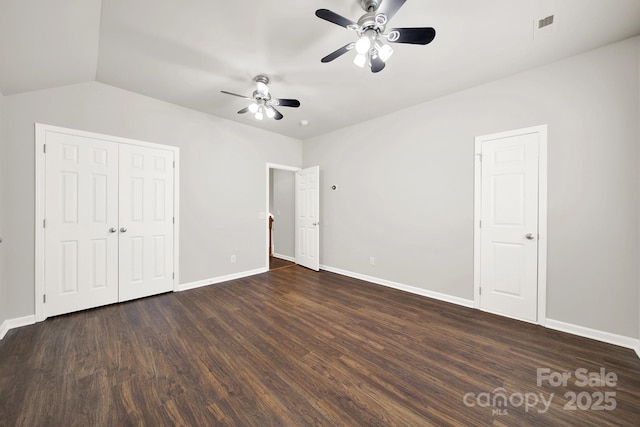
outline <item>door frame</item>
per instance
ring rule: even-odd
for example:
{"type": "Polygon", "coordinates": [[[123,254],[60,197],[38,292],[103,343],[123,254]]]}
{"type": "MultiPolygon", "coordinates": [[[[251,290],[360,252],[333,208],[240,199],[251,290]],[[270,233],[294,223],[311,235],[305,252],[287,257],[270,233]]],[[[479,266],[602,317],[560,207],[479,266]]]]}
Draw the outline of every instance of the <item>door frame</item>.
{"type": "Polygon", "coordinates": [[[480,280],[481,260],[480,256],[481,248],[481,231],[480,226],[482,203],[482,188],[481,184],[482,170],[481,154],[483,142],[498,139],[531,134],[538,134],[539,143],[538,186],[538,273],[537,296],[537,322],[532,322],[544,326],[546,322],[547,269],[547,171],[547,162],[548,128],[546,124],[537,126],[475,137],[474,166],[474,307],[480,310],[480,280]]]}
{"type": "Polygon", "coordinates": [[[174,173],[174,216],[175,220],[174,227],[173,261],[174,265],[173,292],[179,289],[179,226],[180,222],[179,211],[180,189],[180,151],[178,147],[95,133],[38,123],[35,123],[35,246],[35,290],[34,297],[35,321],[40,322],[46,319],[43,297],[45,293],[45,235],[44,231],[46,184],[46,166],[45,145],[47,132],[51,132],[102,140],[120,144],[125,144],[173,151],[175,164],[174,173]]]}
{"type": "Polygon", "coordinates": [[[269,209],[270,187],[270,170],[274,169],[292,172],[299,172],[302,168],[298,167],[278,164],[272,163],[266,163],[266,193],[265,214],[266,225],[265,238],[265,244],[262,246],[266,249],[265,260],[265,267],[268,272],[269,268],[269,233],[268,221],[269,209]]]}

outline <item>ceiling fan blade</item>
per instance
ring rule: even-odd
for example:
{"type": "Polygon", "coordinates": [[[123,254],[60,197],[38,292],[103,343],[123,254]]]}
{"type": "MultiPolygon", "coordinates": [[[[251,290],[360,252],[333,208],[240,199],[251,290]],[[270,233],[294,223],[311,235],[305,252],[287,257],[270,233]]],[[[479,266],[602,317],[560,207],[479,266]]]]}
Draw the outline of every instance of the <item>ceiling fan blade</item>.
{"type": "Polygon", "coordinates": [[[243,114],[248,112],[249,110],[249,108],[247,107],[244,108],[238,111],[238,114],[243,114]]]}
{"type": "Polygon", "coordinates": [[[226,94],[242,98],[247,99],[253,99],[253,98],[242,95],[241,95],[234,93],[222,90],[221,92],[225,94],[226,94]]]}
{"type": "Polygon", "coordinates": [[[387,16],[387,20],[392,20],[391,19],[404,4],[407,0],[382,0],[382,2],[378,9],[377,8],[376,14],[383,14],[387,16]]]}
{"type": "Polygon", "coordinates": [[[275,113],[274,119],[276,120],[280,120],[284,117],[283,116],[277,109],[272,106],[271,107],[275,113]]]}
{"type": "Polygon", "coordinates": [[[272,104],[275,105],[287,107],[292,107],[296,108],[300,106],[300,101],[295,99],[279,99],[275,98],[277,99],[272,99],[272,104]]]}
{"type": "Polygon", "coordinates": [[[350,50],[354,49],[355,43],[350,43],[333,52],[321,59],[321,62],[326,63],[330,62],[341,56],[350,50]]]}
{"type": "Polygon", "coordinates": [[[429,27],[419,27],[415,28],[392,28],[387,37],[388,41],[394,43],[400,43],[426,45],[433,41],[436,35],[436,29],[429,27]]]}
{"type": "Polygon", "coordinates": [[[352,25],[357,27],[357,24],[353,21],[327,9],[318,9],[315,14],[318,17],[325,20],[340,26],[347,28],[352,25]]]}
{"type": "Polygon", "coordinates": [[[385,63],[380,57],[376,56],[371,58],[371,70],[373,73],[377,73],[381,71],[385,68],[385,63]]]}

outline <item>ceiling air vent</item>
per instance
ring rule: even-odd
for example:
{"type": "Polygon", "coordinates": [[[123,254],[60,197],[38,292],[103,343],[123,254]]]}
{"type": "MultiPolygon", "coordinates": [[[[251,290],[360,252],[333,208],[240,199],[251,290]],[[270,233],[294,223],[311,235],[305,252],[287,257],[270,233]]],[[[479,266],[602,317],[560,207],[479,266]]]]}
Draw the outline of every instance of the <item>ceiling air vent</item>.
{"type": "Polygon", "coordinates": [[[545,18],[538,21],[538,29],[541,29],[548,26],[553,24],[554,20],[554,15],[550,15],[545,18]]]}

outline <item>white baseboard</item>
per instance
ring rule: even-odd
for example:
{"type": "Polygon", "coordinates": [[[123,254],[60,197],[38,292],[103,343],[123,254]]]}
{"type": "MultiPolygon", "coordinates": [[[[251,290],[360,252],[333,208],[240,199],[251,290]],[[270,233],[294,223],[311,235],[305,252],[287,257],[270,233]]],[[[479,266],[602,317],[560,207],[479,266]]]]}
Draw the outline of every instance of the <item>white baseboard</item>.
{"type": "MultiPolygon", "coordinates": [[[[593,329],[547,318],[542,326],[556,330],[635,350],[640,359],[640,339],[633,338],[593,329]]],[[[330,272],[411,293],[470,308],[474,308],[474,301],[439,293],[370,276],[352,272],[328,266],[320,265],[321,269],[330,272]]],[[[268,272],[267,268],[256,269],[179,285],[177,291],[183,291],[251,276],[268,272]]],[[[12,329],[35,324],[35,315],[29,315],[23,317],[5,320],[0,326],[0,341],[12,329]]]]}
{"type": "MultiPolygon", "coordinates": [[[[636,339],[624,336],[592,329],[547,318],[540,326],[607,343],[635,350],[639,358],[640,356],[640,339],[636,339]]],[[[419,295],[455,304],[470,308],[475,308],[474,301],[435,292],[374,277],[348,271],[324,265],[320,265],[320,269],[376,284],[381,285],[419,295]]]]}
{"type": "Polygon", "coordinates": [[[274,253],[273,252],[273,257],[296,263],[295,262],[295,258],[290,256],[274,253]]]}
{"type": "Polygon", "coordinates": [[[321,265],[320,268],[327,271],[380,285],[415,294],[438,300],[455,304],[466,307],[473,308],[474,306],[474,301],[465,299],[427,290],[413,286],[406,285],[391,281],[348,271],[324,265],[321,265]]]}
{"type": "Polygon", "coordinates": [[[182,284],[178,285],[177,291],[183,291],[224,282],[251,276],[267,272],[269,268],[261,268],[243,272],[235,273],[223,276],[182,284]]]}
{"type": "Polygon", "coordinates": [[[587,338],[635,350],[640,358],[640,344],[639,340],[633,338],[593,329],[546,318],[545,327],[556,330],[587,338]]]}
{"type": "Polygon", "coordinates": [[[1,324],[0,325],[0,339],[3,339],[6,334],[9,330],[8,320],[7,322],[6,320],[1,324]]]}
{"type": "Polygon", "coordinates": [[[35,315],[28,315],[30,316],[19,317],[21,318],[9,319],[5,320],[0,326],[0,339],[3,339],[8,332],[12,329],[35,324],[35,315]]]}

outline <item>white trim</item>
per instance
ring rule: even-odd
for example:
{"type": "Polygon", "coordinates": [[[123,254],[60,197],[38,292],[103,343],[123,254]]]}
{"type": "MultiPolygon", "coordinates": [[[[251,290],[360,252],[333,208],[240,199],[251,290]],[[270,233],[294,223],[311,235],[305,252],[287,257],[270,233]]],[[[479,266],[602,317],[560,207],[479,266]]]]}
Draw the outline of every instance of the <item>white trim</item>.
{"type": "Polygon", "coordinates": [[[45,215],[45,205],[44,201],[46,188],[45,184],[46,172],[45,174],[46,160],[43,148],[46,140],[46,134],[47,126],[36,123],[35,128],[35,222],[35,289],[34,304],[35,322],[44,321],[46,317],[42,301],[41,296],[45,294],[45,234],[42,226],[45,215]]]}
{"type": "Polygon", "coordinates": [[[165,150],[173,152],[175,164],[174,175],[174,215],[175,219],[174,230],[174,271],[173,290],[176,291],[179,285],[179,229],[180,219],[179,215],[180,185],[179,175],[180,167],[180,148],[178,147],[95,133],[43,124],[35,122],[35,231],[35,297],[34,301],[35,311],[34,319],[37,323],[46,319],[44,303],[41,296],[45,294],[45,234],[42,225],[45,217],[46,165],[46,159],[43,149],[46,139],[47,132],[53,132],[66,135],[77,136],[106,141],[121,144],[125,144],[165,150]]]}
{"type": "Polygon", "coordinates": [[[539,135],[539,184],[538,207],[538,283],[537,306],[537,324],[546,326],[547,272],[547,238],[548,182],[547,178],[548,172],[547,158],[548,132],[548,126],[545,124],[537,126],[482,136],[475,137],[474,190],[474,299],[473,306],[480,309],[480,230],[481,208],[481,164],[481,146],[484,141],[536,133],[539,135]]]}
{"type": "MultiPolygon", "coordinates": [[[[640,330],[638,330],[638,341],[636,344],[636,352],[639,358],[640,356],[640,330]]],[[[640,144],[640,110],[638,113],[638,144],[640,144]]],[[[638,298],[638,325],[640,325],[640,298],[638,298]]],[[[640,60],[638,60],[638,81],[640,81],[640,60]]],[[[638,88],[638,99],[640,99],[640,88],[638,88]]],[[[638,48],[638,53],[640,58],[640,48],[638,48]]],[[[640,271],[640,262],[638,263],[638,268],[640,271]]],[[[640,184],[640,177],[639,175],[638,183],[640,184]]],[[[638,160],[640,160],[640,156],[638,156],[638,160]]],[[[640,257],[639,257],[638,261],[640,261],[640,257]]],[[[640,218],[637,219],[640,221],[640,218]]],[[[639,286],[640,289],[640,283],[639,286]]]]}
{"type": "Polygon", "coordinates": [[[426,297],[466,307],[473,308],[473,301],[436,292],[430,291],[425,289],[399,283],[362,274],[356,273],[325,265],[320,265],[320,269],[330,272],[353,278],[399,290],[426,297]]]}
{"type": "Polygon", "coordinates": [[[106,141],[145,147],[171,151],[180,149],[177,147],[133,139],[115,136],[73,129],[38,123],[35,123],[36,129],[40,128],[46,132],[48,131],[73,136],[77,136],[106,141]]]}
{"type": "Polygon", "coordinates": [[[9,330],[10,329],[9,326],[8,320],[6,320],[1,324],[0,325],[0,340],[4,338],[6,334],[9,330]]]}
{"type": "Polygon", "coordinates": [[[12,319],[8,319],[3,322],[0,326],[0,340],[4,338],[9,331],[9,330],[25,326],[32,325],[36,323],[35,315],[29,315],[23,317],[12,319]]]}
{"type": "MultiPolygon", "coordinates": [[[[414,286],[406,285],[391,281],[324,265],[320,265],[321,269],[326,271],[361,280],[374,284],[388,287],[418,295],[450,303],[469,308],[475,308],[475,301],[469,300],[423,289],[414,286]]],[[[635,350],[640,359],[640,340],[633,338],[601,331],[550,319],[545,319],[545,323],[543,327],[611,344],[635,350]]],[[[524,320],[484,310],[481,311],[520,321],[524,320]]],[[[524,322],[536,324],[536,322],[530,322],[526,321],[524,322]]]]}
{"type": "Polygon", "coordinates": [[[177,291],[184,291],[188,290],[220,283],[243,278],[260,274],[267,272],[269,268],[261,268],[217,277],[183,284],[179,285],[177,291]]]}
{"type": "MultiPolygon", "coordinates": [[[[272,163],[266,162],[266,180],[265,187],[266,185],[265,198],[266,199],[265,206],[265,213],[268,217],[269,210],[270,188],[270,169],[276,169],[285,171],[296,172],[302,169],[299,167],[283,165],[272,163]]],[[[269,265],[269,231],[268,222],[267,224],[265,234],[265,243],[264,248],[266,249],[265,254],[265,268],[268,269],[269,265]]],[[[292,262],[296,262],[293,259],[292,262]]]]}
{"type": "Polygon", "coordinates": [[[482,153],[480,140],[477,136],[475,139],[474,152],[474,308],[480,309],[480,266],[481,268],[480,259],[481,246],[480,231],[480,223],[482,208],[480,195],[482,194],[481,187],[481,166],[482,164],[481,159],[482,153]]]}
{"type": "Polygon", "coordinates": [[[639,347],[640,342],[637,339],[602,331],[551,319],[546,319],[546,326],[547,328],[587,338],[635,350],[640,357],[639,347]]]}
{"type": "Polygon", "coordinates": [[[273,252],[273,257],[292,262],[296,263],[295,262],[295,258],[290,256],[274,253],[273,252]]]}
{"type": "Polygon", "coordinates": [[[267,163],[267,169],[275,169],[293,172],[297,172],[298,171],[302,169],[299,167],[283,165],[271,163],[267,163]]]}
{"type": "Polygon", "coordinates": [[[547,252],[548,244],[548,150],[548,129],[547,125],[537,126],[539,133],[539,175],[538,216],[538,317],[538,324],[546,327],[547,317],[546,307],[547,295],[547,266],[548,256],[547,252]]]}
{"type": "Polygon", "coordinates": [[[173,281],[173,292],[177,291],[179,287],[180,266],[179,262],[180,256],[179,246],[180,238],[180,162],[180,149],[176,147],[174,151],[174,160],[175,164],[174,171],[174,219],[175,217],[173,233],[174,250],[173,252],[174,256],[173,263],[174,274],[173,281]]]}

